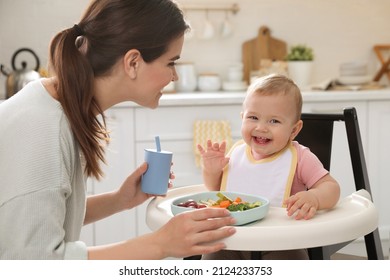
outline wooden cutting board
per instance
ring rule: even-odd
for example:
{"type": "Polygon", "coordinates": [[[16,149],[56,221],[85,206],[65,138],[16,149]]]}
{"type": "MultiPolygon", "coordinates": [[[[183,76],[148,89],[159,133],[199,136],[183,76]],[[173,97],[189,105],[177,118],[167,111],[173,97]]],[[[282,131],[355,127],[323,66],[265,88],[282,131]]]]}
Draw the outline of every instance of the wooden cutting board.
{"type": "Polygon", "coordinates": [[[251,71],[259,70],[260,66],[260,59],[285,60],[287,53],[287,45],[284,41],[271,37],[271,31],[267,26],[263,26],[259,28],[258,36],[255,38],[244,42],[242,46],[242,56],[244,76],[244,80],[249,83],[250,81],[250,75],[251,71]]]}

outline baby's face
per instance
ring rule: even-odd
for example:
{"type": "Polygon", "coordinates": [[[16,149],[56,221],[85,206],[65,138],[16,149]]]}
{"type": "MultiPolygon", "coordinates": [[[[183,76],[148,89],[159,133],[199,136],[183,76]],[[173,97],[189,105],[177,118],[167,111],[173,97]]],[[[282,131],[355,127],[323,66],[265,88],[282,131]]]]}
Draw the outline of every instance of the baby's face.
{"type": "Polygon", "coordinates": [[[242,117],[242,126],[241,130],[243,139],[251,148],[253,157],[257,160],[271,156],[281,150],[296,136],[297,124],[299,124],[296,119],[297,115],[294,97],[281,94],[267,95],[263,95],[256,93],[249,94],[244,102],[242,117]]]}

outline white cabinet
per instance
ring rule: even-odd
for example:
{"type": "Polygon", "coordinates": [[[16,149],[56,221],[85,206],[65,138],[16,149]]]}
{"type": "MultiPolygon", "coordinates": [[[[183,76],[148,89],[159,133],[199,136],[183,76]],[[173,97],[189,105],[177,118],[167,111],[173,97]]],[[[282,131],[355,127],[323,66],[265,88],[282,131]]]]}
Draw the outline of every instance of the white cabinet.
{"type": "Polygon", "coordinates": [[[390,132],[389,126],[390,122],[390,101],[370,101],[368,104],[369,108],[368,127],[368,150],[366,154],[366,160],[368,161],[369,169],[369,175],[370,183],[373,195],[374,204],[379,208],[379,223],[382,227],[381,235],[384,236],[389,237],[390,227],[390,175],[390,150],[389,146],[390,132]]]}
{"type": "Polygon", "coordinates": [[[240,135],[241,118],[240,115],[242,105],[238,103],[231,105],[197,105],[195,104],[191,106],[167,106],[152,110],[141,108],[136,108],[136,118],[137,122],[136,133],[136,142],[147,141],[153,141],[155,135],[159,134],[161,139],[165,141],[174,140],[193,140],[193,125],[196,120],[227,120],[231,122],[232,130],[232,135],[236,137],[240,135]],[[142,125],[138,123],[142,121],[142,125]]]}
{"type": "MultiPolygon", "coordinates": [[[[106,152],[106,157],[107,165],[104,165],[103,169],[105,176],[101,181],[89,180],[93,194],[98,194],[115,190],[120,186],[127,176],[131,174],[135,169],[134,140],[134,110],[131,108],[114,108],[106,112],[107,120],[107,125],[110,131],[111,141],[106,152]]],[[[136,209],[122,212],[87,226],[82,233],[82,238],[88,245],[98,245],[121,241],[127,239],[137,236],[137,222],[136,209]]]]}

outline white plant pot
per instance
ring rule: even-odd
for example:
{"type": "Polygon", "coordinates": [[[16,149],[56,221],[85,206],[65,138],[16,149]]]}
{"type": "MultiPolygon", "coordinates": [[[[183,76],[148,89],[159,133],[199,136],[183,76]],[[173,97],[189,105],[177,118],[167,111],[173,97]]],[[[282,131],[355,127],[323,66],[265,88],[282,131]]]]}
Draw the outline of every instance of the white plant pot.
{"type": "Polygon", "coordinates": [[[297,85],[301,90],[306,88],[310,85],[311,81],[312,74],[313,68],[313,61],[288,61],[288,70],[289,76],[297,85]]]}

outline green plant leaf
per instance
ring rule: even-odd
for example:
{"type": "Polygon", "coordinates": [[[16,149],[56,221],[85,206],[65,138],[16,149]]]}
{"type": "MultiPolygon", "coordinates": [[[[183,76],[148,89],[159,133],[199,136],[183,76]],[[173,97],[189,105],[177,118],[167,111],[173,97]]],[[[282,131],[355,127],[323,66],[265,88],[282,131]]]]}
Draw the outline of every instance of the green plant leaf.
{"type": "Polygon", "coordinates": [[[286,58],[287,61],[310,61],[314,59],[313,49],[304,45],[295,45],[291,47],[289,52],[286,58]]]}

